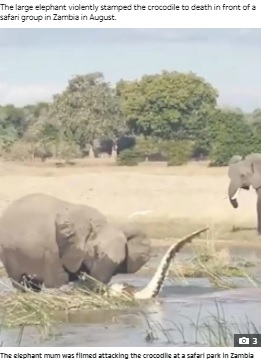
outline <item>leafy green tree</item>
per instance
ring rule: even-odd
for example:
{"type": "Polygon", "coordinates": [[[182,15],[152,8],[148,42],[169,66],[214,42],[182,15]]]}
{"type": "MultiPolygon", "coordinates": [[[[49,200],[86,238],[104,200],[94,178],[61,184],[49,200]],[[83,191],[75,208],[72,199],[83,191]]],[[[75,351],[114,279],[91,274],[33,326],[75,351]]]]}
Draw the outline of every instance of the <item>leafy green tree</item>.
{"type": "Polygon", "coordinates": [[[26,126],[26,119],[22,108],[17,108],[13,105],[7,105],[5,106],[0,106],[0,137],[1,151],[8,151],[14,142],[18,140],[21,137],[26,126]]]}
{"type": "Polygon", "coordinates": [[[209,137],[211,144],[210,158],[212,166],[220,166],[227,165],[230,158],[234,155],[238,154],[243,156],[255,151],[255,139],[253,131],[250,125],[246,120],[243,114],[227,111],[223,111],[219,109],[213,113],[209,123],[209,137]]]}
{"type": "Polygon", "coordinates": [[[133,164],[159,153],[168,158],[169,165],[182,164],[192,158],[209,157],[213,166],[226,165],[231,156],[235,154],[245,155],[251,152],[261,152],[261,109],[257,109],[250,113],[244,113],[240,108],[217,108],[218,91],[204,79],[192,73],[184,73],[163,71],[161,74],[145,75],[139,80],[133,81],[122,80],[114,87],[104,80],[103,74],[99,72],[75,77],[69,80],[68,85],[64,91],[54,96],[53,101],[18,107],[11,104],[0,107],[0,153],[10,159],[25,159],[34,154],[54,154],[67,160],[75,156],[80,156],[89,151],[96,154],[104,148],[104,144],[111,149],[113,143],[118,145],[118,151],[128,148],[119,159],[118,164],[133,164]]]}
{"type": "Polygon", "coordinates": [[[54,101],[52,107],[63,132],[64,139],[75,142],[83,150],[88,143],[92,145],[94,141],[98,139],[109,138],[113,139],[126,130],[121,112],[119,100],[115,93],[115,89],[112,88],[109,83],[105,82],[102,74],[98,72],[81,76],[76,76],[70,80],[67,87],[63,93],[54,96],[54,101]]]}
{"type": "Polygon", "coordinates": [[[212,86],[203,79],[192,73],[184,73],[163,71],[161,74],[143,76],[140,80],[129,82],[121,80],[116,86],[117,94],[121,97],[122,101],[123,112],[127,118],[130,129],[137,135],[151,136],[166,139],[186,139],[189,135],[193,136],[193,129],[197,127],[198,120],[207,110],[215,107],[218,93],[212,86]]]}

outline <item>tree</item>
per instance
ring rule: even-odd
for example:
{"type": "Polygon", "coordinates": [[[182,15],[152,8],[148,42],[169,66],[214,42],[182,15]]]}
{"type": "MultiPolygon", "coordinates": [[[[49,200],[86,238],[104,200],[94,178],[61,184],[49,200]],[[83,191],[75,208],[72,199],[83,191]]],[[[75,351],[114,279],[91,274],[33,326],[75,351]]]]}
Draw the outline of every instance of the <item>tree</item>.
{"type": "Polygon", "coordinates": [[[211,142],[211,146],[210,157],[212,165],[219,166],[227,165],[230,158],[236,154],[244,156],[255,151],[256,145],[253,129],[242,114],[229,111],[223,111],[218,108],[212,115],[210,119],[208,128],[209,134],[209,139],[211,142]]]}
{"type": "Polygon", "coordinates": [[[116,87],[118,96],[121,96],[124,115],[127,117],[129,128],[137,135],[153,136],[164,139],[186,139],[190,134],[193,138],[193,131],[197,126],[198,121],[205,112],[215,107],[218,94],[217,90],[204,80],[192,73],[184,73],[163,71],[161,74],[143,76],[140,80],[129,82],[121,80],[116,87]]]}
{"type": "Polygon", "coordinates": [[[89,144],[93,144],[94,141],[98,139],[109,138],[113,139],[123,132],[124,132],[125,126],[120,108],[119,99],[115,93],[115,89],[112,88],[109,83],[105,82],[102,74],[98,72],[81,76],[76,76],[70,80],[67,87],[64,92],[58,95],[54,96],[53,107],[55,115],[61,125],[64,139],[68,141],[73,141],[83,149],[89,144]]]}
{"type": "Polygon", "coordinates": [[[10,147],[16,141],[20,139],[23,133],[26,126],[26,118],[24,112],[22,108],[16,108],[14,105],[10,104],[5,106],[0,106],[0,142],[1,150],[8,151],[10,147]]]}
{"type": "Polygon", "coordinates": [[[182,163],[190,158],[209,158],[214,166],[226,165],[230,157],[235,154],[245,155],[251,152],[261,152],[261,109],[257,109],[250,113],[243,113],[242,109],[229,107],[217,108],[218,91],[204,79],[192,73],[184,73],[163,71],[161,74],[145,75],[140,79],[135,81],[120,80],[115,88],[104,80],[103,74],[99,72],[82,76],[78,75],[70,79],[65,90],[59,94],[55,95],[51,103],[41,102],[21,108],[11,104],[0,107],[0,149],[2,157],[10,154],[11,159],[20,158],[24,159],[31,153],[51,153],[63,158],[78,157],[93,149],[94,155],[104,150],[110,154],[117,149],[118,154],[126,148],[132,149],[121,156],[125,158],[144,158],[159,155],[167,157],[170,163],[182,163]]]}

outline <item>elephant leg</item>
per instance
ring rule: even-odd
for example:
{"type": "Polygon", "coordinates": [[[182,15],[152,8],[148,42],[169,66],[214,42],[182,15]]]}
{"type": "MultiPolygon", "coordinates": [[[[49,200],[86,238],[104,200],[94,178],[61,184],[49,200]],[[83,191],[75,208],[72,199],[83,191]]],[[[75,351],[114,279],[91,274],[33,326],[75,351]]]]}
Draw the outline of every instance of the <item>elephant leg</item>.
{"type": "Polygon", "coordinates": [[[59,254],[53,253],[50,251],[46,251],[44,255],[44,259],[43,264],[44,269],[43,270],[44,284],[46,288],[58,288],[69,283],[69,274],[64,268],[62,264],[58,255],[59,254]]]}
{"type": "Polygon", "coordinates": [[[33,291],[37,291],[37,292],[41,291],[42,286],[43,282],[40,276],[35,276],[33,269],[28,267],[28,258],[23,256],[20,252],[15,249],[1,249],[1,259],[8,276],[14,288],[23,292],[28,288],[33,291]]]}
{"type": "Polygon", "coordinates": [[[261,188],[260,188],[256,190],[257,194],[257,231],[260,236],[261,234],[261,188]]]}

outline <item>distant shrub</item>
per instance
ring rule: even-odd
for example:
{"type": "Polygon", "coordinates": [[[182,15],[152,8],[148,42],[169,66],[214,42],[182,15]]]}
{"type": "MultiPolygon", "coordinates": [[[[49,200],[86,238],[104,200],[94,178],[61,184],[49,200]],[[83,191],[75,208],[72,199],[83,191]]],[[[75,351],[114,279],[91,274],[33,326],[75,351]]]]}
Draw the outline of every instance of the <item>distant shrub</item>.
{"type": "Polygon", "coordinates": [[[191,159],[193,150],[191,141],[179,140],[177,141],[163,141],[160,145],[160,149],[163,154],[167,157],[167,165],[170,166],[178,166],[182,165],[186,163],[191,159]]]}
{"type": "Polygon", "coordinates": [[[227,166],[231,157],[236,154],[241,154],[239,155],[244,156],[250,153],[251,151],[249,144],[236,144],[236,146],[230,141],[226,142],[221,142],[214,144],[213,145],[209,156],[210,160],[209,166],[212,167],[218,167],[227,166]]]}
{"type": "Polygon", "coordinates": [[[25,161],[30,159],[31,160],[32,159],[33,151],[31,144],[21,141],[16,141],[7,149],[9,150],[3,150],[2,152],[2,156],[5,160],[12,161],[25,161]]]}
{"type": "Polygon", "coordinates": [[[56,151],[58,159],[59,158],[63,160],[68,161],[72,159],[78,158],[82,157],[82,153],[79,146],[76,144],[72,142],[68,142],[62,141],[57,145],[56,151]]]}
{"type": "Polygon", "coordinates": [[[141,154],[145,157],[145,158],[150,156],[159,152],[158,141],[152,138],[137,138],[135,148],[141,154]]]}
{"type": "Polygon", "coordinates": [[[122,166],[134,166],[138,165],[138,163],[144,160],[144,156],[141,153],[141,152],[134,148],[132,149],[128,149],[124,150],[118,155],[117,160],[117,165],[122,166]]]}

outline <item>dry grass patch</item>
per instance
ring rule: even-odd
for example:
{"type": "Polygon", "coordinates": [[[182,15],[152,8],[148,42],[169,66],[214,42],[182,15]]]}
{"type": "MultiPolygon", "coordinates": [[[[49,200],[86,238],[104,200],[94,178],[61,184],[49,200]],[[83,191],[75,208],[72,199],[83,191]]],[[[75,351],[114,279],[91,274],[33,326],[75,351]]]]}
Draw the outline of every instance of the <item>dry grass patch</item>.
{"type": "MultiPolygon", "coordinates": [[[[172,243],[174,239],[177,239],[184,236],[188,233],[192,232],[199,228],[206,226],[209,226],[212,239],[216,242],[220,242],[224,241],[229,244],[241,246],[244,243],[249,246],[256,245],[261,245],[260,238],[257,233],[255,224],[249,225],[247,222],[237,226],[225,221],[213,223],[207,219],[198,220],[190,218],[153,218],[147,219],[142,217],[132,219],[147,233],[149,237],[153,239],[152,244],[155,246],[168,245],[172,243]]],[[[207,234],[199,239],[197,239],[192,243],[202,242],[210,237],[207,234]]]]}
{"type": "Polygon", "coordinates": [[[216,286],[224,288],[229,288],[236,287],[231,277],[243,277],[248,278],[251,282],[251,276],[248,269],[255,265],[250,262],[232,258],[229,249],[225,248],[217,250],[213,241],[209,241],[203,244],[197,244],[195,250],[196,254],[190,259],[185,261],[177,260],[173,264],[170,270],[170,278],[177,277],[183,279],[187,277],[202,277],[207,278],[216,286]]]}
{"type": "Polygon", "coordinates": [[[50,326],[59,320],[58,313],[63,312],[69,316],[70,313],[96,309],[106,309],[110,310],[117,309],[122,309],[135,306],[139,303],[126,295],[114,297],[109,297],[104,294],[107,288],[103,286],[103,293],[91,291],[83,287],[81,287],[66,290],[50,289],[37,293],[27,290],[24,293],[16,291],[16,292],[3,295],[0,298],[1,302],[0,309],[3,319],[3,326],[12,327],[30,325],[38,325],[45,328],[50,326]]]}

